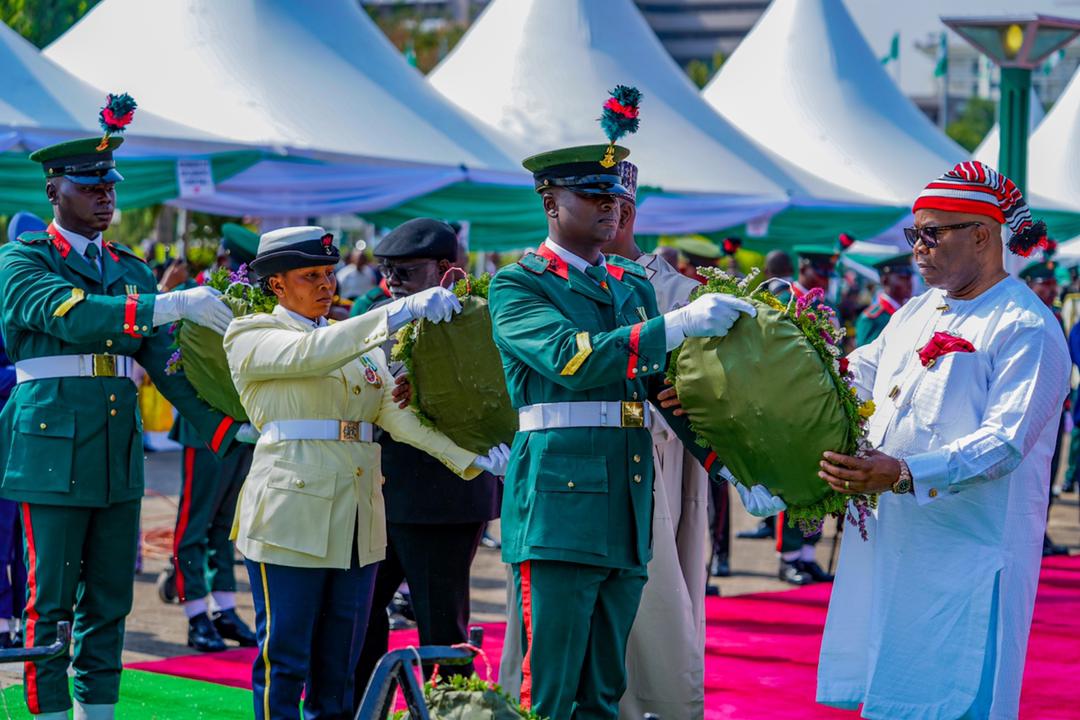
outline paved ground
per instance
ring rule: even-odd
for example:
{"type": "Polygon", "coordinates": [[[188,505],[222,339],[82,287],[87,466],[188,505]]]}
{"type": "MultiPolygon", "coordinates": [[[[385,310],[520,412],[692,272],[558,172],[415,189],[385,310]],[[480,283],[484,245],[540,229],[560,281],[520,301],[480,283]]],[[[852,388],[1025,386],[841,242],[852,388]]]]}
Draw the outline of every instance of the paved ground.
{"type": "MultiPolygon", "coordinates": [[[[127,623],[125,662],[151,660],[190,652],[186,646],[186,621],[179,605],[165,605],[159,600],[155,586],[156,578],[167,562],[170,553],[172,527],[175,519],[180,473],[180,453],[166,452],[147,455],[147,496],[143,502],[144,559],[143,572],[136,577],[134,610],[127,623]]],[[[733,542],[732,577],[713,581],[724,596],[788,588],[776,578],[777,560],[772,541],[737,540],[733,542]]],[[[478,622],[501,621],[505,616],[505,569],[496,550],[480,548],[473,567],[473,621],[478,622]]],[[[1076,493],[1063,497],[1055,506],[1051,522],[1051,534],[1056,542],[1068,545],[1075,552],[1080,550],[1080,516],[1076,493]]],[[[240,590],[240,612],[247,620],[253,618],[248,582],[242,565],[236,567],[240,590]]],[[[741,510],[734,502],[733,532],[754,527],[757,521],[741,510]]],[[[828,567],[834,528],[830,522],[825,539],[818,546],[819,562],[828,567]]],[[[15,672],[1,672],[0,681],[5,685],[18,679],[15,672]]]]}

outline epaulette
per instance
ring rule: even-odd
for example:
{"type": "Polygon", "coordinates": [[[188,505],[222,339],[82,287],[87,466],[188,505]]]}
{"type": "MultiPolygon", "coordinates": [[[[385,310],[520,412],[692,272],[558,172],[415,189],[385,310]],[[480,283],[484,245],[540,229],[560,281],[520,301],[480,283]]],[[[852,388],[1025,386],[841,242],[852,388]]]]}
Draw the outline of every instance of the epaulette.
{"type": "Polygon", "coordinates": [[[527,270],[536,274],[541,275],[547,270],[550,262],[549,260],[535,253],[530,252],[526,254],[518,260],[518,264],[527,270]]]}
{"type": "Polygon", "coordinates": [[[628,273],[643,278],[647,278],[647,272],[645,268],[638,263],[630,260],[621,256],[613,255],[606,255],[606,262],[610,265],[618,266],[628,273]]]}
{"type": "Polygon", "coordinates": [[[108,242],[106,245],[107,249],[125,254],[146,264],[149,264],[147,260],[137,254],[130,248],[122,243],[108,242]]]}
{"type": "Polygon", "coordinates": [[[21,243],[28,245],[32,245],[52,242],[53,236],[46,231],[31,231],[19,234],[17,240],[21,243]]]}
{"type": "Polygon", "coordinates": [[[883,307],[879,303],[875,302],[865,309],[862,314],[866,319],[875,319],[881,316],[885,311],[883,307]]]}

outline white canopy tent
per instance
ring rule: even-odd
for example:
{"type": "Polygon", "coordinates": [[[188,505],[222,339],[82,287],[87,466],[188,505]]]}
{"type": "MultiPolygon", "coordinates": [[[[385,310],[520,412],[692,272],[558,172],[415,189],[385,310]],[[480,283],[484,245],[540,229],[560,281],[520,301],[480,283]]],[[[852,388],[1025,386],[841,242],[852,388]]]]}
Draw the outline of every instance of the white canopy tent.
{"type": "Polygon", "coordinates": [[[1066,89],[1032,134],[1029,141],[1028,185],[1032,195],[1040,199],[1044,198],[1059,206],[1074,209],[1080,209],[1080,70],[1073,77],[1066,89]]]}
{"type": "Polygon", "coordinates": [[[968,156],[964,150],[945,136],[903,95],[885,71],[841,2],[834,0],[775,0],[705,89],[702,96],[739,130],[808,173],[890,205],[907,206],[927,182],[968,156]]]}
{"type": "Polygon", "coordinates": [[[269,149],[291,157],[265,161],[218,186],[214,194],[180,201],[183,206],[225,214],[296,215],[377,210],[463,179],[512,185],[529,183],[517,160],[522,154],[515,143],[458,110],[425,82],[353,0],[322,0],[315,6],[290,0],[104,0],[44,52],[47,56],[94,86],[112,85],[130,91],[144,107],[175,121],[194,125],[234,141],[269,149]],[[140,61],[121,63],[98,50],[103,44],[119,47],[140,61]],[[330,164],[311,164],[313,158],[330,164]]]}
{"type": "Polygon", "coordinates": [[[633,85],[643,92],[640,131],[624,141],[640,171],[639,184],[662,190],[665,196],[647,198],[639,209],[638,230],[644,233],[719,229],[769,215],[787,206],[790,198],[824,197],[842,203],[869,202],[859,194],[806,182],[750,141],[702,102],[690,80],[670,58],[631,0],[493,0],[451,53],[428,77],[440,93],[490,126],[511,135],[533,153],[560,147],[607,142],[597,120],[609,90],[619,84],[633,85]]]}
{"type": "MultiPolygon", "coordinates": [[[[38,49],[5,24],[0,23],[0,122],[0,152],[16,148],[33,150],[59,141],[102,134],[97,119],[107,93],[79,79],[40,54],[38,49]]],[[[123,152],[127,155],[170,153],[193,153],[236,148],[221,144],[221,139],[207,132],[169,120],[140,109],[130,130],[123,152]]]]}

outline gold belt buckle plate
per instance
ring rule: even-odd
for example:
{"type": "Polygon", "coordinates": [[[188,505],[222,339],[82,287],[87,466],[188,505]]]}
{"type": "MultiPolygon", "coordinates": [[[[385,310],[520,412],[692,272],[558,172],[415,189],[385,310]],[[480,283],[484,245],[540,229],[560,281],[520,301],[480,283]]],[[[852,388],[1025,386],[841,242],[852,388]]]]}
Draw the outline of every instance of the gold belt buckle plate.
{"type": "Polygon", "coordinates": [[[643,428],[645,424],[644,402],[627,402],[625,401],[621,403],[621,426],[624,428],[643,428]]]}
{"type": "Polygon", "coordinates": [[[360,442],[360,423],[357,421],[339,421],[339,441],[360,442]]]}
{"type": "Polygon", "coordinates": [[[92,373],[94,377],[117,377],[117,358],[115,355],[101,354],[94,354],[92,357],[92,373]]]}

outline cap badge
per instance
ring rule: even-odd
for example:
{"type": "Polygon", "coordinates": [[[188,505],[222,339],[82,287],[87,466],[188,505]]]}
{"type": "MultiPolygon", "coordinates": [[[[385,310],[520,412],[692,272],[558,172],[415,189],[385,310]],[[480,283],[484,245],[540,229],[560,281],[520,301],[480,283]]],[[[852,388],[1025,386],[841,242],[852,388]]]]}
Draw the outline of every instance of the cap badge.
{"type": "Polygon", "coordinates": [[[608,145],[604,157],[599,162],[600,165],[605,168],[612,168],[616,163],[614,156],[614,145],[608,145]]]}
{"type": "Polygon", "coordinates": [[[321,241],[324,251],[326,255],[332,255],[334,251],[333,246],[333,237],[331,233],[327,233],[321,237],[321,241]]]}

